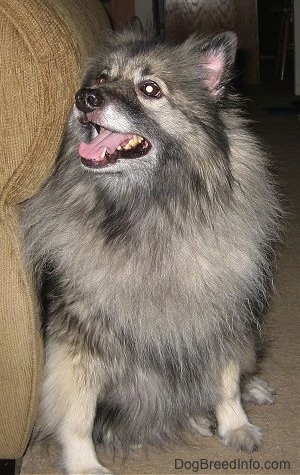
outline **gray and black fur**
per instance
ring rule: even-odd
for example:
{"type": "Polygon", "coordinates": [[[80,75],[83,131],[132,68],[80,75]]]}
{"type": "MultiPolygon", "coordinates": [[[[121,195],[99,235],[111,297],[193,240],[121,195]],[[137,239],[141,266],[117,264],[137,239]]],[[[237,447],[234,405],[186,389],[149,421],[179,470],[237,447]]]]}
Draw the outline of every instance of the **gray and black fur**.
{"type": "MultiPolygon", "coordinates": [[[[82,84],[83,88],[92,88],[101,94],[103,127],[119,132],[132,132],[150,140],[152,147],[145,157],[125,161],[102,170],[89,169],[81,165],[78,149],[80,141],[91,141],[93,127],[91,123],[81,123],[78,111],[72,112],[56,168],[43,188],[23,206],[23,221],[27,259],[35,273],[38,287],[42,286],[45,305],[46,372],[39,427],[44,435],[55,434],[64,446],[62,400],[71,397],[72,383],[69,388],[62,387],[63,397],[54,377],[65,379],[54,362],[60,351],[70,359],[79,391],[97,387],[97,434],[104,444],[126,450],[133,445],[157,444],[175,435],[179,436],[189,425],[190,418],[215,413],[223,399],[222,376],[230,361],[238,368],[239,377],[250,375],[255,371],[263,312],[267,304],[272,278],[273,246],[277,239],[280,212],[275,185],[264,153],[239,110],[238,99],[231,89],[230,83],[236,48],[235,34],[227,33],[210,38],[190,38],[180,46],[162,43],[146,34],[128,30],[110,38],[102,50],[91,62],[82,84]],[[142,97],[138,87],[144,76],[154,78],[163,91],[162,97],[155,99],[142,97]],[[211,79],[210,61],[223,60],[219,75],[211,79]],[[96,80],[105,69],[105,81],[96,80]],[[54,360],[47,368],[48,358],[54,360]]],[[[252,451],[258,444],[227,443],[231,447],[252,451]]],[[[66,470],[71,473],[70,463],[66,461],[66,470]]]]}

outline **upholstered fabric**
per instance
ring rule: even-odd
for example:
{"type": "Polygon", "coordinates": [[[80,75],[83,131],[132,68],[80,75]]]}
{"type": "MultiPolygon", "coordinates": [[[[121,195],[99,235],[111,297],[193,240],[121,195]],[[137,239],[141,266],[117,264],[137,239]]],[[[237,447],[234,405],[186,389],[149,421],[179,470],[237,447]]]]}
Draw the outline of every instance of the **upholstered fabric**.
{"type": "Polygon", "coordinates": [[[80,82],[81,66],[97,47],[105,30],[109,28],[109,21],[100,0],[0,0],[0,40],[1,44],[0,61],[0,142],[1,146],[0,171],[0,458],[17,458],[23,454],[30,436],[36,413],[43,362],[43,355],[37,308],[32,283],[24,268],[22,253],[22,243],[18,215],[18,204],[33,194],[47,177],[55,161],[61,142],[65,121],[73,100],[74,94],[80,82]]]}

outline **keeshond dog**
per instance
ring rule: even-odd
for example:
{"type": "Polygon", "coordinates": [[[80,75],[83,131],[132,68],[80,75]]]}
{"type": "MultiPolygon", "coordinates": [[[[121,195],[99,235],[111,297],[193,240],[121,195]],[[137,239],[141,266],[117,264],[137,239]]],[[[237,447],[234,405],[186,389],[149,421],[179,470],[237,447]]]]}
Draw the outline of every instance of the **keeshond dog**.
{"type": "Polygon", "coordinates": [[[96,57],[90,62],[71,114],[58,162],[50,178],[38,193],[24,204],[22,217],[24,229],[26,258],[35,274],[38,289],[42,296],[46,353],[45,372],[37,429],[42,436],[54,435],[62,447],[64,468],[67,473],[109,473],[97,460],[93,442],[95,437],[105,445],[127,453],[132,446],[159,444],[170,438],[180,440],[189,428],[207,436],[215,419],[217,433],[229,448],[251,452],[261,446],[261,430],[249,422],[241,402],[243,398],[262,404],[273,402],[271,388],[255,376],[262,321],[272,283],[273,247],[277,239],[280,210],[276,189],[264,152],[249,129],[247,120],[239,110],[239,101],[230,84],[237,46],[236,35],[230,31],[209,37],[191,37],[181,44],[164,43],[148,34],[129,28],[110,37],[96,57]]]}

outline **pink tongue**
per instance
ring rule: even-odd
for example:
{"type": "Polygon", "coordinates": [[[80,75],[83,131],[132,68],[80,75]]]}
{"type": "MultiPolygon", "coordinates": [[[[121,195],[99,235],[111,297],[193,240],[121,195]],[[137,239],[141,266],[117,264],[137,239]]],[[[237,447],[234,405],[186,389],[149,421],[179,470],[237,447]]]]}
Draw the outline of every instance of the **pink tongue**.
{"type": "Polygon", "coordinates": [[[89,143],[81,142],[79,148],[79,155],[86,159],[101,161],[105,159],[105,155],[101,159],[101,156],[106,148],[107,154],[113,154],[116,150],[118,146],[124,144],[134,136],[131,134],[120,134],[112,132],[108,130],[104,130],[96,137],[89,143]]]}

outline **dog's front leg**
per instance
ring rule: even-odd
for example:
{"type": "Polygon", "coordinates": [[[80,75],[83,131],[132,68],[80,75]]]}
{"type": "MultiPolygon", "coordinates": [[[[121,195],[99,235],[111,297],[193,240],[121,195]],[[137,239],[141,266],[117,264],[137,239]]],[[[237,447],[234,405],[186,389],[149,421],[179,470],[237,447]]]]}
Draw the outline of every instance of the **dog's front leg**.
{"type": "Polygon", "coordinates": [[[232,449],[239,451],[243,451],[252,452],[261,446],[262,438],[260,430],[257,426],[251,424],[246,415],[241,403],[240,386],[240,369],[237,363],[230,361],[224,369],[222,376],[221,402],[216,409],[216,414],[218,425],[218,433],[226,445],[232,449]]]}
{"type": "Polygon", "coordinates": [[[65,344],[51,341],[47,346],[46,355],[45,376],[40,407],[40,413],[38,421],[41,436],[53,434],[62,447],[62,461],[64,470],[68,474],[107,474],[112,473],[100,464],[97,458],[92,438],[92,432],[98,395],[103,384],[99,368],[101,365],[88,355],[83,355],[65,344]]]}

